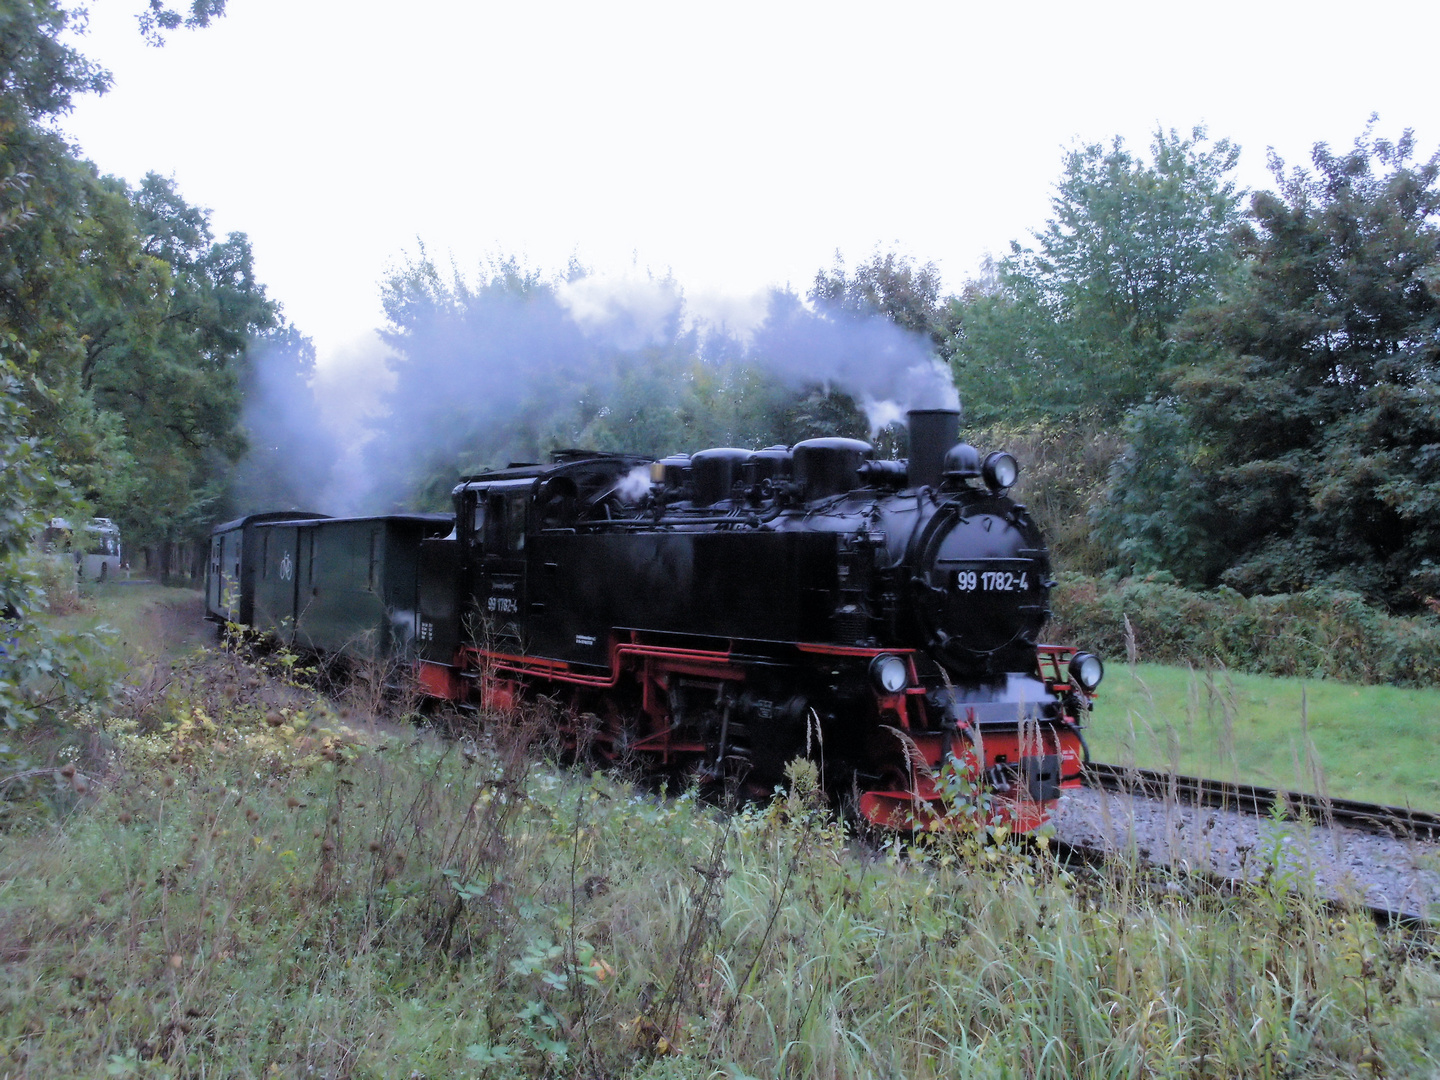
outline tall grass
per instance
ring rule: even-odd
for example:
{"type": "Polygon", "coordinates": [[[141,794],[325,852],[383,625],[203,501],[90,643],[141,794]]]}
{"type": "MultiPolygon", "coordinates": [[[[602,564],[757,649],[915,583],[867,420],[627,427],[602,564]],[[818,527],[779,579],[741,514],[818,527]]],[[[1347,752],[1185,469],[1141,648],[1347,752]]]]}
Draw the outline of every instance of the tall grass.
{"type": "Polygon", "coordinates": [[[1440,1065],[1440,976],[1401,939],[1268,880],[1227,896],[1188,880],[1121,864],[1104,874],[1061,871],[1045,851],[962,836],[860,846],[818,801],[814,769],[796,765],[785,798],[730,813],[686,793],[662,798],[613,777],[546,763],[543,716],[527,711],[493,718],[483,734],[456,721],[447,733],[367,723],[233,661],[196,661],[194,684],[104,724],[107,758],[79,762],[96,782],[61,819],[0,834],[0,1076],[423,1077],[1038,1077],[1431,1075],[1440,1065]]]}

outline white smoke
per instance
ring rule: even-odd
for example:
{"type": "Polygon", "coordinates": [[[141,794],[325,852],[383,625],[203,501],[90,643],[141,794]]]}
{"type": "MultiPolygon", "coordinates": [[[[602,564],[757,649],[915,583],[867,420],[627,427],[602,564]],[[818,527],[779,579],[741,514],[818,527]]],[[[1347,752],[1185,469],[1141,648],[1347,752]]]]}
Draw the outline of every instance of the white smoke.
{"type": "Polygon", "coordinates": [[[372,331],[339,346],[324,364],[318,365],[312,386],[319,409],[319,421],[337,442],[340,451],[326,487],[313,495],[316,508],[337,516],[364,512],[373,484],[366,450],[376,435],[376,422],[389,413],[387,402],[396,388],[398,377],[392,366],[396,354],[372,331]]]}
{"type": "Polygon", "coordinates": [[[673,278],[634,273],[613,277],[584,276],[563,282],[556,289],[556,297],[586,334],[624,352],[673,341],[684,330],[730,338],[736,346],[737,359],[771,372],[790,386],[821,384],[837,387],[852,396],[867,415],[873,433],[903,418],[911,408],[959,408],[959,398],[948,370],[934,355],[928,338],[904,329],[879,314],[861,315],[838,311],[817,311],[786,291],[772,290],[744,298],[728,298],[709,293],[696,302],[689,301],[673,278]]]}
{"type": "Polygon", "coordinates": [[[940,361],[933,359],[910,366],[901,376],[895,397],[879,399],[862,390],[857,401],[866,415],[873,434],[894,423],[903,423],[909,409],[960,409],[960,399],[949,373],[940,361]]]}
{"type": "MultiPolygon", "coordinates": [[[[363,335],[322,359],[312,382],[321,426],[335,438],[340,452],[326,483],[304,496],[305,508],[334,514],[375,513],[443,504],[453,478],[510,460],[545,461],[549,447],[591,438],[581,426],[598,424],[611,448],[645,449],[645,417],[675,407],[665,390],[707,370],[718,379],[727,366],[755,369],[794,391],[822,385],[848,393],[878,432],[913,408],[955,408],[959,400],[946,368],[935,358],[929,337],[907,331],[882,316],[818,309],[784,289],[727,303],[711,294],[693,308],[672,278],[636,273],[614,279],[582,275],[547,282],[533,276],[522,286],[444,280],[429,263],[412,264],[409,286],[387,285],[387,309],[398,321],[395,329],[363,335]]],[[[638,502],[650,485],[645,469],[626,476],[621,497],[638,502]]]]}
{"type": "Polygon", "coordinates": [[[641,465],[634,468],[621,479],[616,486],[615,490],[621,499],[628,504],[637,504],[650,490],[652,485],[648,466],[641,465]]]}
{"type": "Polygon", "coordinates": [[[556,286],[556,297],[572,318],[589,336],[604,339],[622,351],[632,351],[673,340],[684,316],[685,304],[683,292],[671,277],[657,278],[650,275],[627,275],[613,278],[580,277],[562,282],[556,286]]]}
{"type": "Polygon", "coordinates": [[[766,321],[753,333],[746,360],[760,365],[794,386],[824,382],[849,393],[866,413],[873,433],[901,418],[911,409],[959,408],[959,398],[948,370],[935,356],[929,338],[903,328],[878,313],[864,315],[807,307],[794,294],[772,291],[766,321]]]}
{"type": "Polygon", "coordinates": [[[872,436],[891,424],[904,421],[907,409],[901,403],[891,400],[877,400],[867,394],[863,394],[858,403],[866,415],[870,425],[872,436]]]}

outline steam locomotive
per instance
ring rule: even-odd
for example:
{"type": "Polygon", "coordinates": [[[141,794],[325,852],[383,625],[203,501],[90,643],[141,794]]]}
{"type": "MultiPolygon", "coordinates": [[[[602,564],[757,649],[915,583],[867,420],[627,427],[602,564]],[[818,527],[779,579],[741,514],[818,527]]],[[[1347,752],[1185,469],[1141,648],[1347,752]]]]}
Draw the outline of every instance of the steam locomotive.
{"type": "Polygon", "coordinates": [[[298,513],[255,515],[215,529],[207,578],[207,618],[251,626],[296,646],[351,656],[404,656],[427,696],[484,707],[504,707],[537,692],[559,701],[563,737],[607,760],[624,758],[768,792],[797,754],[815,758],[833,794],[880,828],[933,827],[943,810],[942,786],[963,781],[984,795],[985,813],[1022,831],[1040,825],[1063,788],[1077,786],[1086,750],[1082,727],[1104,672],[1100,659],[1070,647],[1039,644],[1051,581],[1047,546],[1025,507],[1007,496],[1019,473],[1013,456],[960,443],[957,411],[926,410],[909,413],[910,455],[905,461],[878,460],[864,441],[828,437],[758,450],[719,448],[659,459],[581,451],[557,451],[551,464],[519,464],[465,478],[454,490],[454,514],[337,519],[298,513]]]}

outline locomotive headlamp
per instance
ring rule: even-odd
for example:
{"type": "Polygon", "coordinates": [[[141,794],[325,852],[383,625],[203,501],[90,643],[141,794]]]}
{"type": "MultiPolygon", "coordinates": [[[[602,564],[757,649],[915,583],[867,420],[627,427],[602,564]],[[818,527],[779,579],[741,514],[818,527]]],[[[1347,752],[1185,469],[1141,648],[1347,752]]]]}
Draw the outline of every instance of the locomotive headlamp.
{"type": "Polygon", "coordinates": [[[985,458],[982,468],[982,475],[987,487],[997,491],[1007,489],[1014,485],[1018,477],[1018,464],[1013,456],[1004,452],[993,452],[985,458]]]}
{"type": "Polygon", "coordinates": [[[888,694],[895,694],[904,689],[908,683],[908,669],[904,660],[895,655],[882,653],[874,658],[870,666],[870,673],[879,689],[888,694]]]}
{"type": "Polygon", "coordinates": [[[1088,693],[1094,691],[1104,678],[1104,666],[1101,660],[1092,654],[1080,652],[1073,657],[1069,665],[1069,675],[1088,693]]]}

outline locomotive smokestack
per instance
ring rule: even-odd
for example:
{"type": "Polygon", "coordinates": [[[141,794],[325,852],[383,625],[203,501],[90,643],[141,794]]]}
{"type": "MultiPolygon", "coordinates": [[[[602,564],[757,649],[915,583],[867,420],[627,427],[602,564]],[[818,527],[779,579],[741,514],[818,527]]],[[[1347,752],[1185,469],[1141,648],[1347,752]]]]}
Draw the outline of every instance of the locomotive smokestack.
{"type": "Polygon", "coordinates": [[[941,483],[945,453],[959,441],[960,412],[952,409],[910,410],[907,414],[909,440],[908,483],[913,487],[924,485],[937,488],[941,483]]]}

